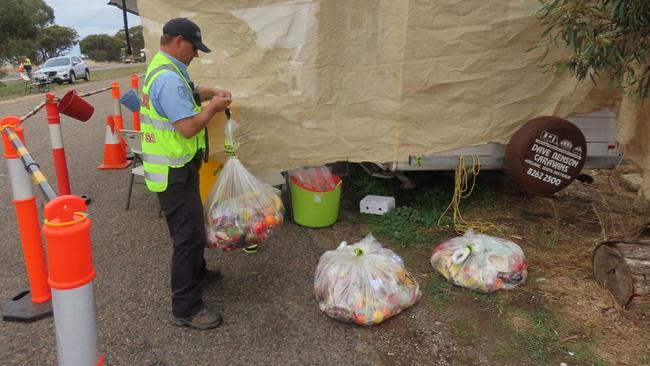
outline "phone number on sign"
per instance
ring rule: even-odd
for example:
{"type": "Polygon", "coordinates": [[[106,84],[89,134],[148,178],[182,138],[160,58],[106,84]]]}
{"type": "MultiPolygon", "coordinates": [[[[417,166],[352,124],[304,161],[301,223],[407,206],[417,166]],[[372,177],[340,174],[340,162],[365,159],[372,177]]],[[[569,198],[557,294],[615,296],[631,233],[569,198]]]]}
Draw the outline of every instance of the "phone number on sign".
{"type": "Polygon", "coordinates": [[[526,174],[540,180],[544,182],[547,182],[556,186],[558,186],[563,182],[558,178],[554,177],[547,174],[539,171],[533,168],[529,168],[526,174]]]}

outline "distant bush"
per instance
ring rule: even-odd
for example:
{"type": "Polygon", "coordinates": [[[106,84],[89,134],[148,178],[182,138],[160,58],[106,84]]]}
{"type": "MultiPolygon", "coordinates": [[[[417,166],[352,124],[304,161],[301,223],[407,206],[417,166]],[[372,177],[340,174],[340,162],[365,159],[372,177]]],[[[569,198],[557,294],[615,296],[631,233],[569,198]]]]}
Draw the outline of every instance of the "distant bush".
{"type": "Polygon", "coordinates": [[[80,42],[80,50],[82,54],[86,54],[91,60],[98,61],[119,61],[121,55],[120,53],[121,43],[113,37],[105,34],[100,34],[96,35],[89,35],[80,42]]]}

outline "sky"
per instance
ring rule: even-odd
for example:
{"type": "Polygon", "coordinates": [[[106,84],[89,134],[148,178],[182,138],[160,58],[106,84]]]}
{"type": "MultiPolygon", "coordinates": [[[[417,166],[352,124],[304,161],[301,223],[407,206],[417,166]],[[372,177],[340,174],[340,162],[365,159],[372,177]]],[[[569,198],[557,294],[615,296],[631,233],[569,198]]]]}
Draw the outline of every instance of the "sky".
{"type": "MultiPolygon", "coordinates": [[[[107,5],[108,0],[44,0],[54,11],[55,18],[54,23],[60,26],[68,27],[76,30],[79,36],[79,41],[92,34],[104,34],[113,35],[124,27],[123,20],[122,10],[112,5],[107,5]]],[[[140,17],[127,13],[127,20],[129,28],[134,26],[141,25],[140,17]]],[[[69,52],[73,54],[80,54],[78,44],[69,52]]]]}

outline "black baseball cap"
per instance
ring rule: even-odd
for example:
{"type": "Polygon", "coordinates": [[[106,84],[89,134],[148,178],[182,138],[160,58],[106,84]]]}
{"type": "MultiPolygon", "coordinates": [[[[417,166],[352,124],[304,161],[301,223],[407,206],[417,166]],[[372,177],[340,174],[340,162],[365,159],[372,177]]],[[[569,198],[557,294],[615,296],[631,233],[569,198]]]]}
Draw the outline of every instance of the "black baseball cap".
{"type": "Polygon", "coordinates": [[[163,27],[163,34],[174,36],[182,36],[194,45],[197,49],[207,53],[212,52],[206,45],[202,43],[201,32],[200,28],[193,22],[186,18],[175,18],[168,21],[163,27]]]}

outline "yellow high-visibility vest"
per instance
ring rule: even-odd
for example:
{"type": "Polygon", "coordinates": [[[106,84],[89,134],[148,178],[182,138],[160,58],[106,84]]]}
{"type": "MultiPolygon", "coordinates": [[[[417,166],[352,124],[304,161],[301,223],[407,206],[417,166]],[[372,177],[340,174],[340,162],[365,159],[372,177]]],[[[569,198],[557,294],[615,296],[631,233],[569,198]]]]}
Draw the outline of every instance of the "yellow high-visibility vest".
{"type": "MultiPolygon", "coordinates": [[[[142,91],[143,95],[140,111],[141,119],[143,163],[146,184],[149,190],[155,192],[162,192],[167,188],[168,180],[168,172],[170,167],[181,167],[190,161],[195,155],[199,149],[205,149],[205,130],[201,130],[196,136],[188,139],[175,130],[169,119],[162,116],[157,112],[149,100],[149,89],[155,79],[164,72],[176,72],[185,82],[192,96],[193,91],[188,80],[170,59],[161,53],[157,53],[148,66],[142,91]]],[[[193,99],[194,111],[198,113],[202,110],[193,99]]]]}

